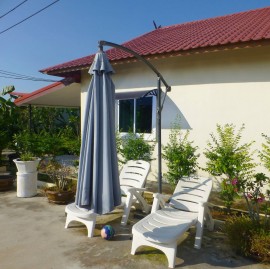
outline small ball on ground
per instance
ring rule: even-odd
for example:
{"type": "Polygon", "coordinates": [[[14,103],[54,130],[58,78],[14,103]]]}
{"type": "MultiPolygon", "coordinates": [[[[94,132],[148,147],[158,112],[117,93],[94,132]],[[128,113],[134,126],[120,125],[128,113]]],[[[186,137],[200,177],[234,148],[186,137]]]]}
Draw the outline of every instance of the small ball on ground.
{"type": "Polygon", "coordinates": [[[112,226],[110,225],[105,225],[101,230],[101,237],[104,239],[109,240],[113,238],[115,233],[115,232],[112,226]]]}

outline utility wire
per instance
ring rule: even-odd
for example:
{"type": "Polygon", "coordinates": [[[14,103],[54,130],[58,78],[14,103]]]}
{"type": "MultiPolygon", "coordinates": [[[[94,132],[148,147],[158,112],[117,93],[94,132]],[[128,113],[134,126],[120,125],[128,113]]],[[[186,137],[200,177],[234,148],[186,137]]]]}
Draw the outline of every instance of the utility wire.
{"type": "Polygon", "coordinates": [[[43,11],[57,2],[61,0],[57,0],[55,1],[50,4],[46,6],[40,10],[31,15],[19,22],[15,24],[0,32],[0,35],[4,33],[18,25],[29,19],[34,16],[43,11]]]}
{"type": "Polygon", "coordinates": [[[41,79],[37,78],[31,78],[33,79],[29,78],[24,78],[12,77],[1,75],[0,76],[0,77],[8,79],[12,79],[25,80],[35,81],[48,82],[59,82],[56,80],[51,80],[45,79],[39,78],[41,79]]]}
{"type": "Polygon", "coordinates": [[[31,76],[24,75],[3,70],[0,70],[0,77],[14,79],[28,80],[35,81],[53,82],[58,82],[58,80],[47,79],[39,78],[31,76]]]}
{"type": "Polygon", "coordinates": [[[26,0],[22,2],[16,6],[15,7],[4,14],[0,16],[0,20],[1,19],[16,9],[23,4],[29,0],[26,0]]]}

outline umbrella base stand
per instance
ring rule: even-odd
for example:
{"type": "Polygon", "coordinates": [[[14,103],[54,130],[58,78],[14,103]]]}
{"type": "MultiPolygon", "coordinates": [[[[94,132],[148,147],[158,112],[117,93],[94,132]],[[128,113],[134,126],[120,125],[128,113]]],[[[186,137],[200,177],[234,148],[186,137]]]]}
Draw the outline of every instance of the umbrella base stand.
{"type": "Polygon", "coordinates": [[[94,235],[94,231],[95,227],[96,219],[97,214],[90,211],[85,211],[81,210],[77,207],[76,207],[75,203],[73,203],[66,206],[65,211],[67,214],[65,228],[67,229],[69,225],[72,221],[75,221],[80,222],[86,225],[88,232],[88,237],[93,237],[94,235]]]}

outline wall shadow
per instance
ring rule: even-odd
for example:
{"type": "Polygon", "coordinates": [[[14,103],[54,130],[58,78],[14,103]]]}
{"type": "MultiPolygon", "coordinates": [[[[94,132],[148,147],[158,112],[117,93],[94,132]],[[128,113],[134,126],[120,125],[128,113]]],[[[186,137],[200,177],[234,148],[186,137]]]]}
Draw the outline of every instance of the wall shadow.
{"type": "MultiPolygon", "coordinates": [[[[162,129],[171,129],[171,126],[174,121],[175,121],[177,116],[181,117],[180,118],[180,123],[181,129],[185,130],[189,130],[192,128],[191,127],[188,121],[185,116],[179,108],[167,94],[164,104],[164,106],[162,112],[162,125],[161,123],[162,129]]],[[[162,95],[162,101],[164,97],[164,92],[162,95]]]]}

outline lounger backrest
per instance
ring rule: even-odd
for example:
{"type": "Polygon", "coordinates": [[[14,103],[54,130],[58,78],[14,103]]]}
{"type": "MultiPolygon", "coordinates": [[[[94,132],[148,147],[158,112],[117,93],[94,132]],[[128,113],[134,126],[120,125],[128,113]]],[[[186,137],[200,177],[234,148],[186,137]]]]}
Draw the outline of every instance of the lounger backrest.
{"type": "Polygon", "coordinates": [[[120,174],[120,185],[130,187],[141,188],[145,186],[146,180],[148,174],[150,169],[150,165],[148,162],[141,160],[129,160],[124,166],[120,174]]]}
{"type": "Polygon", "coordinates": [[[184,177],[178,181],[178,183],[176,187],[173,195],[170,200],[170,205],[176,208],[181,210],[194,212],[198,212],[198,204],[201,202],[207,202],[212,188],[212,180],[208,178],[198,177],[184,177]]]}

